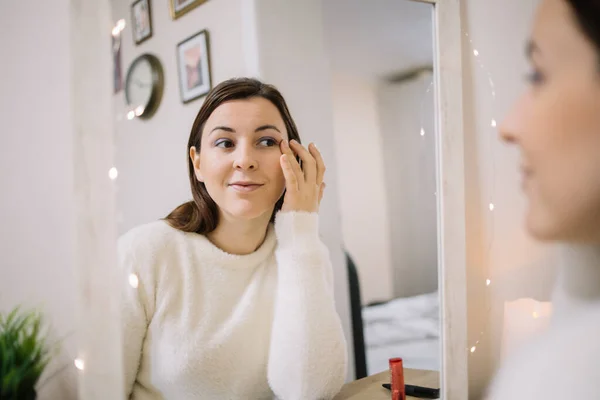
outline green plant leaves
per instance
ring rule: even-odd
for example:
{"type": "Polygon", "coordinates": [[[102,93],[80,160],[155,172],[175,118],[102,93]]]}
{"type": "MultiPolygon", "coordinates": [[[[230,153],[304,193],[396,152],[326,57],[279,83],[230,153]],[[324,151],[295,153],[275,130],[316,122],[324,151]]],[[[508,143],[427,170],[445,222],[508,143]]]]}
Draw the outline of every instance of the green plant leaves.
{"type": "Polygon", "coordinates": [[[35,387],[44,369],[50,360],[50,355],[46,344],[47,338],[42,332],[42,315],[37,312],[23,312],[17,307],[5,316],[0,313],[0,396],[1,400],[24,399],[35,399],[35,387]]]}

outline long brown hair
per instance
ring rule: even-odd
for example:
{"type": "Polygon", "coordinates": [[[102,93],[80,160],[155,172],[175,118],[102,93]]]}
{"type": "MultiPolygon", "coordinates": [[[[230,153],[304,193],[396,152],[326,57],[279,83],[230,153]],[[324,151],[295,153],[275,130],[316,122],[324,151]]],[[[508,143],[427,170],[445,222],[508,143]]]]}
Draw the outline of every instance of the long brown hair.
{"type": "MultiPolygon", "coordinates": [[[[175,208],[165,219],[171,226],[182,231],[203,234],[211,233],[217,226],[219,221],[219,207],[210,196],[203,182],[198,181],[196,177],[193,163],[188,153],[193,145],[200,154],[202,134],[206,121],[215,109],[225,102],[260,97],[267,99],[277,107],[285,124],[289,140],[295,139],[300,142],[298,130],[282,95],[274,86],[263,83],[256,79],[246,78],[234,78],[222,82],[209,92],[196,117],[191,130],[186,150],[186,157],[188,161],[188,173],[193,199],[175,208]]],[[[271,220],[272,222],[276,213],[281,209],[283,202],[283,195],[275,205],[271,220]]]]}

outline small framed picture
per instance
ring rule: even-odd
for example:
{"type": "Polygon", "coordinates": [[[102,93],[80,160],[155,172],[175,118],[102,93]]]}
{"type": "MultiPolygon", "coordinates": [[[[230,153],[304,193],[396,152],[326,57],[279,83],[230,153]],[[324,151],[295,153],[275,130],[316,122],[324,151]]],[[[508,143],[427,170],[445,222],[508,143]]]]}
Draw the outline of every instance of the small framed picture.
{"type": "Polygon", "coordinates": [[[177,44],[177,54],[180,90],[183,103],[189,102],[205,95],[212,89],[211,82],[210,60],[209,49],[209,38],[208,31],[204,30],[177,44]]]}
{"type": "Polygon", "coordinates": [[[168,0],[169,2],[171,14],[172,19],[176,19],[198,6],[206,2],[208,0],[168,0]]]}
{"type": "Polygon", "coordinates": [[[150,0],[137,0],[132,4],[131,9],[132,18],[133,36],[136,45],[138,45],[152,36],[152,28],[150,4],[150,0]]]}

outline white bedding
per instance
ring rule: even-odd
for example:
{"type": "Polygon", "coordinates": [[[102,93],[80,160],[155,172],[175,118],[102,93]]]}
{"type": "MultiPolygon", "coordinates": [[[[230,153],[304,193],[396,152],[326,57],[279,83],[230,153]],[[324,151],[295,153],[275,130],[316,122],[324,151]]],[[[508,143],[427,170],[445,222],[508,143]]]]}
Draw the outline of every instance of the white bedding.
{"type": "Polygon", "coordinates": [[[363,319],[368,375],[387,370],[389,358],[396,357],[402,357],[405,368],[440,370],[439,317],[439,309],[438,292],[406,298],[398,298],[384,304],[363,308],[363,319]]]}

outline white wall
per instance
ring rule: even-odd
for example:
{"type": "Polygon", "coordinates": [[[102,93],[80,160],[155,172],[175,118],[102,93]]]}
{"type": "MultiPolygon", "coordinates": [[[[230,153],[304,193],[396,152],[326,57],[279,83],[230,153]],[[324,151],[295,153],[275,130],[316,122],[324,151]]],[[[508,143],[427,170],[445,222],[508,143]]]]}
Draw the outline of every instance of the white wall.
{"type": "MultiPolygon", "coordinates": [[[[26,3],[9,1],[0,1],[0,51],[3,60],[0,64],[0,118],[2,122],[0,154],[0,221],[0,311],[4,312],[19,304],[42,311],[52,327],[53,340],[65,336],[61,352],[46,370],[52,372],[66,363],[70,367],[78,346],[72,333],[76,325],[76,290],[74,274],[74,242],[72,145],[70,59],[69,0],[55,1],[34,0],[26,3]]],[[[73,368],[69,368],[49,383],[39,394],[39,399],[76,398],[76,388],[73,368]]]]}
{"type": "Polygon", "coordinates": [[[469,356],[470,398],[478,399],[500,359],[500,338],[502,330],[502,308],[505,301],[523,297],[532,297],[542,300],[549,300],[556,262],[551,248],[534,243],[525,233],[522,222],[526,202],[518,186],[518,150],[499,143],[495,127],[491,127],[491,119],[501,120],[524,86],[524,76],[528,69],[524,56],[524,47],[537,0],[493,0],[482,2],[478,0],[463,1],[462,14],[463,30],[473,42],[472,47],[467,36],[463,36],[463,48],[465,123],[465,146],[467,238],[468,310],[469,346],[480,340],[476,351],[469,356]],[[495,99],[489,83],[490,76],[495,85],[495,99]],[[489,277],[492,283],[488,288],[484,281],[489,277]],[[494,202],[495,208],[491,213],[488,204],[494,202]],[[479,57],[474,56],[473,49],[478,49],[479,57]]]}
{"type": "Polygon", "coordinates": [[[438,286],[436,182],[436,173],[433,98],[432,75],[426,72],[415,78],[396,83],[381,82],[377,91],[377,100],[383,139],[382,144],[386,186],[389,208],[391,255],[393,270],[393,293],[395,297],[407,297],[436,291],[438,286]]]}
{"type": "Polygon", "coordinates": [[[361,285],[361,298],[363,305],[376,301],[387,301],[393,297],[392,286],[392,270],[390,240],[389,211],[387,193],[391,185],[385,181],[382,134],[379,124],[379,113],[376,94],[377,85],[359,77],[335,71],[332,77],[334,135],[336,150],[335,155],[338,172],[340,212],[343,244],[355,262],[361,285]]]}

